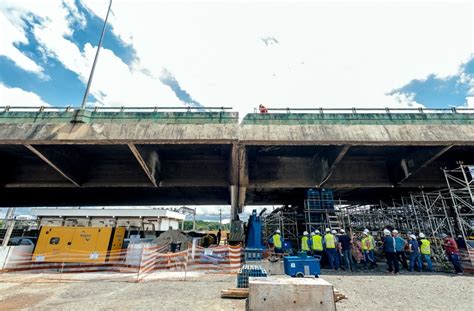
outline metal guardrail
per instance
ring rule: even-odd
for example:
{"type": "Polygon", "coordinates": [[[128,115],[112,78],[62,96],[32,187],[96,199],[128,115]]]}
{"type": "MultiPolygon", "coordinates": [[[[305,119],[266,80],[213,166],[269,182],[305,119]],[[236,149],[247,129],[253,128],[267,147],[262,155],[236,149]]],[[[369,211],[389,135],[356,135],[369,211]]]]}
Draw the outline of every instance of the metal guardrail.
{"type": "MultiPolygon", "coordinates": [[[[474,108],[457,108],[455,107],[445,108],[387,108],[389,107],[383,108],[325,108],[319,107],[321,108],[267,108],[267,111],[273,111],[277,112],[279,111],[283,111],[287,113],[307,111],[310,112],[317,112],[321,114],[334,112],[339,113],[349,113],[353,114],[364,113],[378,113],[382,112],[387,114],[394,113],[448,113],[463,113],[470,112],[474,113],[474,108]]],[[[257,113],[258,112],[258,108],[254,108],[254,112],[257,113]]]]}
{"type": "MultiPolygon", "coordinates": [[[[166,110],[178,110],[176,111],[184,110],[188,112],[197,111],[221,111],[232,110],[232,107],[170,107],[161,106],[135,107],[128,107],[122,106],[120,107],[87,107],[84,109],[88,111],[99,112],[103,111],[112,112],[156,112],[166,110]]],[[[54,112],[52,111],[59,112],[57,111],[71,112],[80,109],[80,107],[68,106],[0,106],[0,112],[16,111],[19,112],[23,111],[28,112],[54,112]]]]}

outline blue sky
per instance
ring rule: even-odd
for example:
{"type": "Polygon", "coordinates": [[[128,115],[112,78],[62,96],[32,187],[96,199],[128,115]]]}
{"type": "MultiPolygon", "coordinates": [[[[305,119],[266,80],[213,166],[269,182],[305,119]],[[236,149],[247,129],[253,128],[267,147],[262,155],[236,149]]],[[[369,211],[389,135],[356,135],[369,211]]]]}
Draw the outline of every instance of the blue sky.
{"type": "MultiPolygon", "coordinates": [[[[401,1],[387,5],[378,2],[345,4],[320,1],[287,3],[267,1],[255,4],[237,1],[205,2],[139,1],[133,4],[127,1],[115,0],[88,103],[92,105],[149,106],[232,106],[241,113],[250,112],[261,103],[273,107],[404,107],[413,106],[438,107],[465,106],[473,90],[472,25],[472,6],[471,2],[439,3],[401,1]],[[273,38],[272,44],[266,44],[265,38],[273,38]]],[[[80,105],[109,1],[103,0],[48,0],[42,1],[8,0],[0,3],[0,26],[3,31],[0,48],[0,99],[4,105],[50,104],[55,106],[80,105]]]]}

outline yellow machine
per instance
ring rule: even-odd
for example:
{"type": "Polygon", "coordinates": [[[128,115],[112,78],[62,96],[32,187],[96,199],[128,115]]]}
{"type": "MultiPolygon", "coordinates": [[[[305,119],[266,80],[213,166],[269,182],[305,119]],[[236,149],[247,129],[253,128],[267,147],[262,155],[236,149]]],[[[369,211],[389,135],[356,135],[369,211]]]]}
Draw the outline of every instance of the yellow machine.
{"type": "Polygon", "coordinates": [[[121,249],[125,235],[125,228],[121,227],[114,228],[108,227],[63,227],[43,226],[40,232],[39,238],[33,254],[33,261],[40,262],[84,262],[88,263],[92,262],[97,263],[105,262],[109,251],[117,251],[121,249]]]}

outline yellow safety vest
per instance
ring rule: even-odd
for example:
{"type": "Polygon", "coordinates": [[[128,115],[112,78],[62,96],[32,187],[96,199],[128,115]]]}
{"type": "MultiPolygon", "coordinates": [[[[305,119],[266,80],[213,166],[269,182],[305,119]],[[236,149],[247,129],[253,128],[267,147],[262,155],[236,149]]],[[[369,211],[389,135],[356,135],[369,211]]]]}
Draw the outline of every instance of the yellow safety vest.
{"type": "Polygon", "coordinates": [[[431,253],[430,245],[430,241],[426,239],[423,239],[419,241],[423,242],[422,243],[420,249],[421,254],[426,255],[430,255],[431,253]]]}
{"type": "Polygon", "coordinates": [[[335,248],[335,239],[333,235],[329,233],[328,233],[324,236],[325,244],[326,244],[326,248],[335,248]]]}
{"type": "Polygon", "coordinates": [[[319,235],[314,235],[312,238],[312,247],[311,245],[312,250],[321,251],[323,250],[322,237],[319,235]]]}
{"type": "Polygon", "coordinates": [[[363,237],[361,244],[362,244],[361,247],[363,251],[372,250],[374,249],[374,240],[372,236],[368,236],[364,238],[363,237]]]}
{"type": "Polygon", "coordinates": [[[273,237],[273,243],[275,247],[276,248],[280,248],[278,249],[282,248],[282,243],[280,234],[274,234],[273,237]]]}
{"type": "Polygon", "coordinates": [[[307,236],[303,236],[301,240],[301,247],[302,251],[309,251],[308,241],[308,237],[307,236]]]}

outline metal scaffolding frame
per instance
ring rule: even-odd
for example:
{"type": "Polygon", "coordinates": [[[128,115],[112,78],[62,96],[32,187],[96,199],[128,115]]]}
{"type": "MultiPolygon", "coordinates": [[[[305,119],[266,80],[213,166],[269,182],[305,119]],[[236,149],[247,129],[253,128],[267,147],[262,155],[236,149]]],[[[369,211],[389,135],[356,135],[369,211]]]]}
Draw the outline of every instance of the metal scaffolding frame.
{"type": "Polygon", "coordinates": [[[467,240],[468,236],[472,234],[474,226],[474,166],[469,166],[459,162],[459,167],[452,169],[443,169],[443,170],[450,195],[459,233],[463,236],[464,240],[467,240]]]}
{"type": "Polygon", "coordinates": [[[263,215],[264,240],[267,241],[274,233],[278,228],[281,232],[281,235],[284,240],[290,241],[294,247],[299,247],[299,237],[297,221],[297,214],[296,210],[287,208],[286,207],[282,207],[272,212],[263,215]]]}

